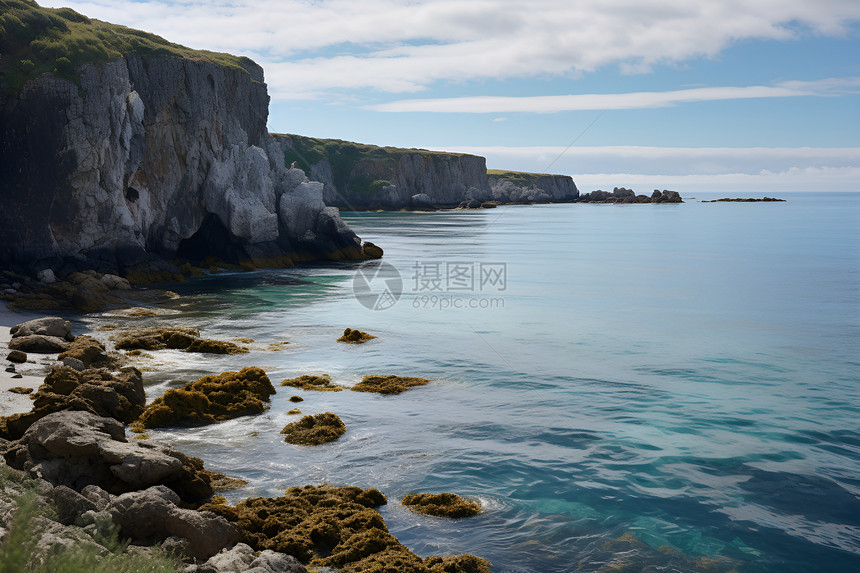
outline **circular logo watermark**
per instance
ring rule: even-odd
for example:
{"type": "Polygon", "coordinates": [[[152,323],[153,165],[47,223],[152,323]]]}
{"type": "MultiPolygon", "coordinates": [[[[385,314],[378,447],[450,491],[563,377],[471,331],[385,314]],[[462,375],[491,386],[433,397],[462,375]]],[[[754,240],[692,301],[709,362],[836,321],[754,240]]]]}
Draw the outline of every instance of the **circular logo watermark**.
{"type": "Polygon", "coordinates": [[[356,272],[353,283],[354,296],[362,305],[371,310],[387,310],[397,303],[402,294],[403,288],[402,278],[398,270],[390,264],[385,262],[372,262],[364,265],[356,272]]]}

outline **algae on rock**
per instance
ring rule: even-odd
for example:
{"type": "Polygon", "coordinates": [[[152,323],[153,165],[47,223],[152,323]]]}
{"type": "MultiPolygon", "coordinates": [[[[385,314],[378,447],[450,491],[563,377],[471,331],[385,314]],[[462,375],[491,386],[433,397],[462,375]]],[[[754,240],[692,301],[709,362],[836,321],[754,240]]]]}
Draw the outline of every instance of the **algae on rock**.
{"type": "Polygon", "coordinates": [[[439,494],[411,494],[404,497],[400,503],[417,513],[439,517],[454,518],[470,517],[479,514],[481,510],[480,504],[465,499],[458,495],[450,493],[443,493],[439,494]]]}
{"type": "Polygon", "coordinates": [[[167,390],[163,396],[154,400],[146,409],[135,424],[142,428],[149,428],[179,426],[200,426],[247,415],[259,414],[267,408],[270,395],[275,394],[275,390],[268,377],[262,369],[255,367],[247,367],[238,372],[225,372],[219,375],[206,376],[181,388],[167,390]]]}
{"type": "Polygon", "coordinates": [[[332,391],[336,392],[341,391],[345,388],[331,383],[331,377],[327,374],[319,375],[302,375],[295,378],[283,380],[280,385],[298,388],[306,390],[327,391],[332,391]]]}
{"type": "Polygon", "coordinates": [[[429,383],[429,379],[414,377],[404,377],[392,375],[386,376],[376,376],[368,375],[363,378],[361,382],[353,386],[351,390],[358,392],[368,392],[388,395],[401,393],[413,387],[425,385],[429,383]]]}
{"type": "Polygon", "coordinates": [[[377,337],[356,329],[346,328],[342,336],[336,340],[339,342],[354,344],[362,344],[377,337]]]}
{"type": "Polygon", "coordinates": [[[211,511],[236,523],[243,533],[247,543],[257,550],[269,549],[293,555],[304,563],[318,567],[332,567],[343,573],[489,573],[489,563],[475,556],[433,557],[423,560],[400,543],[388,530],[382,517],[374,508],[387,503],[385,496],[376,489],[322,485],[289,488],[281,498],[250,498],[232,507],[222,503],[210,503],[199,509],[211,511]]]}
{"type": "Polygon", "coordinates": [[[336,440],[346,433],[346,426],[338,416],[330,412],[305,416],[297,422],[290,423],[282,429],[280,433],[285,435],[285,442],[296,445],[318,445],[336,440]]]}
{"type": "Polygon", "coordinates": [[[191,352],[219,354],[235,354],[248,353],[249,349],[231,342],[199,338],[199,331],[192,328],[172,327],[170,328],[160,328],[125,331],[116,342],[115,348],[125,350],[151,350],[176,349],[191,352]]]}

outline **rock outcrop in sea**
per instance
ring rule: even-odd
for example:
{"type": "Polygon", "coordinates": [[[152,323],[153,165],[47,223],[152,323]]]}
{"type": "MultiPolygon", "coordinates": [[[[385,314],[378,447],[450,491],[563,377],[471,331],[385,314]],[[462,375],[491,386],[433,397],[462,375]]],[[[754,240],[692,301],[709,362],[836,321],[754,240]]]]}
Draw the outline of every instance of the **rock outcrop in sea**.
{"type": "Polygon", "coordinates": [[[24,266],[35,272],[76,261],[76,266],[128,274],[137,271],[156,279],[177,274],[167,261],[176,258],[199,262],[211,257],[231,263],[258,266],[290,266],[295,260],[363,258],[359,239],[323,200],[323,184],[310,181],[301,170],[286,168],[281,144],[266,132],[269,99],[262,68],[247,58],[193,51],[149,34],[92,20],[67,9],[49,10],[25,0],[4,2],[4,24],[20,26],[16,33],[3,34],[0,49],[0,266],[24,266]],[[46,38],[57,44],[69,40],[68,56],[50,51],[46,38]],[[74,38],[89,38],[86,51],[75,46],[74,38]]]}

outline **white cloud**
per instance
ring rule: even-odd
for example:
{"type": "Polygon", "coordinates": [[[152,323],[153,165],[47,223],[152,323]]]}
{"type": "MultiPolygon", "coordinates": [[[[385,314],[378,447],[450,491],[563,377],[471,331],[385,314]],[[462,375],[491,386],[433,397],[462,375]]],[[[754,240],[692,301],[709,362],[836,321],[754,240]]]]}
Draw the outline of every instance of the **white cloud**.
{"type": "Polygon", "coordinates": [[[155,0],[41,0],[45,6],[69,6],[89,16],[144,29],[193,47],[249,55],[264,64],[274,98],[287,99],[314,97],[329,90],[365,88],[395,93],[417,92],[439,81],[569,76],[616,64],[627,73],[642,73],[655,65],[717,55],[730,44],[747,39],[787,40],[809,34],[841,35],[851,23],[860,21],[860,3],[855,0],[699,0],[580,0],[576,2],[501,0],[285,0],[223,0],[218,2],[155,0]]]}
{"type": "Polygon", "coordinates": [[[552,173],[571,174],[582,191],[620,186],[643,190],[673,188],[690,191],[717,191],[721,189],[800,191],[860,191],[860,148],[685,148],[618,146],[565,148],[556,146],[530,147],[513,147],[491,146],[481,147],[447,146],[447,150],[486,156],[488,167],[535,172],[546,172],[552,163],[552,173]]]}
{"type": "Polygon", "coordinates": [[[850,93],[860,93],[860,78],[832,78],[810,82],[795,81],[782,83],[776,86],[708,87],[660,92],[641,92],[606,94],[589,94],[517,97],[484,96],[470,97],[401,100],[373,106],[369,109],[386,112],[496,113],[522,112],[549,113],[564,111],[637,109],[666,107],[684,103],[704,101],[811,96],[829,96],[850,93]]]}

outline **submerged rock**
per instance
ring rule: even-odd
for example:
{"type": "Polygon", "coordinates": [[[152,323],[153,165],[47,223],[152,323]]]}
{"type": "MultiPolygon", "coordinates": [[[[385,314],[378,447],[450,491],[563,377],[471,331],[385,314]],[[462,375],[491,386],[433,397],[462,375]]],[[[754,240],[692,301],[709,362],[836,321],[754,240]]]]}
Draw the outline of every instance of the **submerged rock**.
{"type": "Polygon", "coordinates": [[[362,344],[377,337],[355,329],[345,328],[343,335],[336,340],[339,342],[354,344],[362,344]]]}
{"type": "Polygon", "coordinates": [[[306,390],[327,391],[341,391],[345,388],[331,383],[331,377],[326,373],[321,375],[302,375],[296,378],[283,380],[280,385],[298,388],[306,390]]]}
{"type": "Polygon", "coordinates": [[[181,388],[167,390],[162,397],[155,399],[146,409],[137,421],[138,426],[145,428],[180,426],[200,426],[247,415],[259,414],[268,407],[269,396],[276,393],[268,377],[262,369],[255,367],[247,367],[238,372],[225,372],[219,375],[206,376],[181,388]]]}
{"type": "Polygon", "coordinates": [[[351,390],[358,392],[369,392],[383,394],[398,394],[407,390],[412,387],[426,385],[431,380],[417,377],[404,377],[392,375],[386,376],[369,376],[364,377],[361,382],[353,386],[351,390]]]}
{"type": "Polygon", "coordinates": [[[400,503],[415,512],[438,517],[455,518],[469,517],[479,514],[481,510],[480,504],[465,499],[455,494],[448,493],[440,494],[411,494],[404,497],[400,503]]]}
{"type": "Polygon", "coordinates": [[[330,412],[320,414],[304,416],[301,420],[289,424],[282,429],[280,433],[284,435],[287,443],[298,445],[318,445],[336,440],[346,433],[346,426],[338,416],[330,412]]]}

